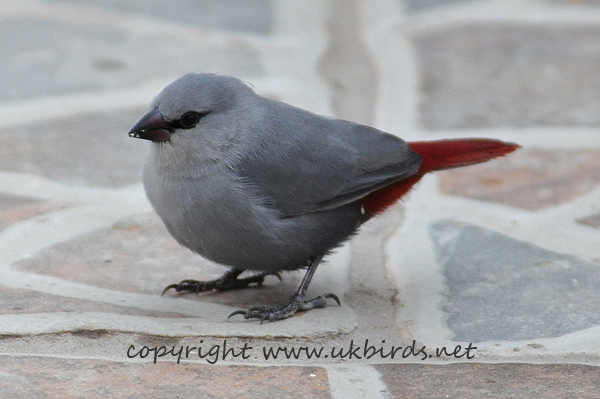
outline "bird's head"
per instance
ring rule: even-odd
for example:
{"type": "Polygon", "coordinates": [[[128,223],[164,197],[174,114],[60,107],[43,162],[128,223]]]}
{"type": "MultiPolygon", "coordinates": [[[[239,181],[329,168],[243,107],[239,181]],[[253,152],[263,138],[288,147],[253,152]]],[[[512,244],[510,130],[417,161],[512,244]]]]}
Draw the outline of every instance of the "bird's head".
{"type": "Polygon", "coordinates": [[[241,97],[253,93],[249,87],[236,78],[211,74],[187,74],[165,87],[152,103],[152,109],[136,123],[129,132],[130,137],[145,139],[155,142],[165,142],[170,140],[173,134],[187,130],[193,129],[202,124],[205,118],[234,110],[240,102],[241,97]]]}

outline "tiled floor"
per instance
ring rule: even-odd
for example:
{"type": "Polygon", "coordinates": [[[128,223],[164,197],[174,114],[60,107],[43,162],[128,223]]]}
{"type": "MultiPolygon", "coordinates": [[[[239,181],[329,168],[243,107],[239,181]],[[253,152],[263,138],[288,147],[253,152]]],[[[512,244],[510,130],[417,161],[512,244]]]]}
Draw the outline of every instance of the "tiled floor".
{"type": "Polygon", "coordinates": [[[207,397],[522,398],[597,397],[600,384],[600,55],[600,1],[428,1],[306,0],[300,5],[282,0],[167,2],[71,0],[4,0],[0,13],[0,209],[0,392],[2,397],[207,397]],[[159,295],[165,285],[186,278],[206,279],[219,276],[224,270],[177,245],[146,201],[140,179],[149,144],[126,135],[164,85],[190,71],[233,74],[251,83],[258,93],[321,113],[372,125],[410,140],[468,136],[491,137],[520,143],[524,148],[503,159],[429,176],[399,205],[367,225],[319,269],[308,293],[336,292],[343,299],[341,307],[331,306],[273,324],[225,318],[238,307],[285,302],[300,282],[300,273],[286,273],[282,282],[270,277],[262,288],[187,296],[159,295]]]}

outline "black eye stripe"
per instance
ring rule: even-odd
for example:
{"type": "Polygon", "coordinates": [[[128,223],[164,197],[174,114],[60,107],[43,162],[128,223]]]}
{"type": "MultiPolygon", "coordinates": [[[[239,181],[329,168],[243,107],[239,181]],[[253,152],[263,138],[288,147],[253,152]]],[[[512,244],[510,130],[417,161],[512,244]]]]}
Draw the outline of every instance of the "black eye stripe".
{"type": "Polygon", "coordinates": [[[171,121],[171,125],[176,128],[189,129],[195,127],[202,117],[208,114],[208,112],[202,112],[188,111],[183,114],[179,119],[172,122],[171,121]]]}

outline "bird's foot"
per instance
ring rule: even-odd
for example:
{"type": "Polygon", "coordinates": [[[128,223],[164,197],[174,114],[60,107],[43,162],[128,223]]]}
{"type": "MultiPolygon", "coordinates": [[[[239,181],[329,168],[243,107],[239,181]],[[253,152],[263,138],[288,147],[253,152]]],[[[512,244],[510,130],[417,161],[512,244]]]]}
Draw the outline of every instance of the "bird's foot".
{"type": "Polygon", "coordinates": [[[296,293],[287,304],[278,306],[260,306],[251,308],[247,310],[238,310],[231,313],[228,318],[241,313],[245,319],[260,319],[261,324],[265,321],[276,321],[291,317],[299,311],[305,311],[317,308],[326,308],[326,299],[331,298],[335,300],[341,307],[341,303],[336,294],[329,293],[320,296],[308,301],[303,301],[305,300],[296,293]]]}
{"type": "Polygon", "coordinates": [[[163,291],[161,296],[165,294],[168,290],[173,289],[177,292],[192,292],[196,293],[215,290],[222,291],[243,288],[247,287],[252,284],[262,285],[265,277],[272,274],[282,280],[280,273],[264,273],[240,279],[236,277],[243,272],[235,269],[226,273],[221,277],[217,279],[209,281],[185,280],[181,281],[181,282],[168,285],[163,291]]]}

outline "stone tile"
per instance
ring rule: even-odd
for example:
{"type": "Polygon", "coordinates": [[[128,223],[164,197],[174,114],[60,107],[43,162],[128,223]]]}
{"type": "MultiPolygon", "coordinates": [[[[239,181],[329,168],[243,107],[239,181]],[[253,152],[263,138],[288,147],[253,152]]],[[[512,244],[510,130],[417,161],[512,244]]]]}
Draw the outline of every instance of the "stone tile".
{"type": "MultiPolygon", "coordinates": [[[[4,39],[0,44],[0,56],[3,61],[0,65],[0,74],[11,77],[0,82],[0,100],[6,100],[25,97],[38,94],[56,94],[76,90],[102,87],[101,71],[95,70],[94,59],[103,57],[100,50],[121,45],[126,41],[127,32],[117,29],[103,29],[96,26],[89,26],[63,21],[49,21],[26,17],[10,17],[0,19],[0,34],[4,39]]],[[[121,73],[125,65],[118,69],[121,73]]]]}
{"type": "MultiPolygon", "coordinates": [[[[317,367],[270,367],[226,366],[168,362],[127,363],[98,360],[48,358],[31,356],[23,357],[11,356],[4,358],[0,368],[0,389],[6,397],[51,398],[73,398],[77,397],[96,398],[184,397],[191,398],[221,398],[225,397],[254,398],[276,397],[281,398],[330,398],[329,387],[325,370],[317,367]]],[[[121,352],[126,352],[121,348],[117,348],[121,352]]]]}
{"type": "Polygon", "coordinates": [[[551,399],[568,398],[596,398],[600,387],[600,380],[598,376],[598,367],[582,365],[558,364],[495,364],[459,363],[458,364],[438,365],[383,364],[374,366],[380,373],[389,390],[395,398],[469,398],[473,399],[490,398],[532,399],[537,398],[551,399]]]}
{"type": "Polygon", "coordinates": [[[24,220],[60,209],[65,209],[68,205],[54,202],[40,201],[36,199],[2,193],[0,191],[0,231],[12,224],[24,220]]]}
{"type": "Polygon", "coordinates": [[[219,46],[192,36],[188,40],[156,32],[135,35],[127,30],[105,25],[100,21],[91,20],[86,23],[76,19],[47,20],[23,16],[0,19],[0,60],[0,75],[12,78],[0,80],[0,101],[19,99],[42,95],[54,95],[66,93],[136,85],[144,81],[182,75],[186,73],[207,71],[246,76],[261,74],[262,69],[256,51],[243,43],[237,42],[219,46]]]}
{"type": "Polygon", "coordinates": [[[440,306],[447,314],[447,324],[457,341],[476,342],[495,340],[522,340],[558,336],[598,325],[600,320],[596,304],[600,302],[600,269],[598,265],[578,258],[549,251],[482,228],[449,221],[440,221],[430,226],[430,233],[446,282],[445,302],[440,306]]]}
{"type": "Polygon", "coordinates": [[[117,314],[146,316],[157,317],[181,317],[181,315],[176,313],[155,311],[149,311],[142,309],[116,306],[75,298],[58,296],[36,291],[34,286],[31,290],[14,289],[4,287],[0,287],[0,314],[27,314],[57,312],[101,312],[117,314]]]}
{"type": "Polygon", "coordinates": [[[600,229],[600,213],[577,220],[579,223],[600,229]]]}
{"type": "Polygon", "coordinates": [[[573,126],[600,126],[600,76],[597,72],[597,66],[600,62],[600,28],[592,26],[544,25],[535,26],[512,23],[493,23],[487,24],[468,23],[458,26],[452,26],[414,34],[413,41],[420,65],[422,80],[420,86],[422,100],[419,107],[419,121],[426,130],[497,127],[519,127],[552,125],[573,126]]]}
{"type": "MultiPolygon", "coordinates": [[[[210,280],[220,277],[227,269],[211,262],[180,246],[169,234],[158,217],[154,213],[130,218],[116,223],[111,227],[80,236],[39,252],[26,260],[18,262],[14,267],[19,270],[50,276],[103,288],[158,296],[167,285],[186,279],[210,280]]],[[[276,277],[268,277],[262,287],[224,292],[208,292],[197,295],[196,299],[238,306],[255,303],[268,304],[280,304],[294,293],[302,273],[284,274],[284,281],[280,283],[276,277]]],[[[173,290],[165,296],[177,295],[173,290]]],[[[195,298],[194,294],[186,297],[195,298]]]]}
{"type": "Polygon", "coordinates": [[[36,174],[64,183],[116,187],[141,182],[141,173],[151,144],[128,137],[127,133],[133,125],[148,110],[144,108],[116,112],[82,115],[0,130],[0,169],[8,171],[36,174]]]}
{"type": "Polygon", "coordinates": [[[590,192],[600,185],[600,150],[557,150],[527,149],[523,148],[504,158],[469,167],[439,172],[440,190],[447,194],[474,198],[508,205],[531,210],[537,210],[566,203],[590,192]]]}
{"type": "MultiPolygon", "coordinates": [[[[125,13],[131,13],[150,16],[154,18],[167,20],[185,24],[192,24],[202,26],[207,26],[235,31],[246,31],[261,34],[269,34],[273,28],[274,18],[274,6],[272,0],[223,0],[219,1],[203,0],[186,0],[166,3],[159,0],[141,2],[134,0],[121,1],[117,0],[66,0],[69,2],[96,6],[125,13]]],[[[46,0],[51,3],[58,0],[46,0]]]]}
{"type": "Polygon", "coordinates": [[[409,12],[416,12],[426,10],[435,7],[440,6],[457,4],[469,2],[473,0],[401,0],[400,2],[402,7],[403,7],[409,12]]]}
{"type": "Polygon", "coordinates": [[[378,71],[375,63],[367,47],[361,37],[358,9],[358,1],[337,0],[330,2],[331,10],[327,26],[329,38],[329,43],[319,62],[319,71],[331,88],[331,104],[334,114],[338,118],[369,125],[373,124],[377,99],[378,71]]]}
{"type": "Polygon", "coordinates": [[[600,0],[549,0],[549,2],[554,3],[558,3],[566,5],[574,4],[585,5],[600,5],[600,0]]]}
{"type": "Polygon", "coordinates": [[[51,276],[101,287],[137,293],[159,293],[172,280],[165,277],[171,274],[168,270],[176,270],[185,275],[192,269],[199,278],[217,276],[221,270],[216,266],[206,265],[200,268],[201,259],[178,245],[171,237],[154,214],[150,214],[117,222],[110,228],[102,229],[43,250],[29,258],[16,264],[15,268],[24,271],[51,276]]]}

